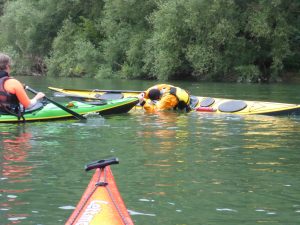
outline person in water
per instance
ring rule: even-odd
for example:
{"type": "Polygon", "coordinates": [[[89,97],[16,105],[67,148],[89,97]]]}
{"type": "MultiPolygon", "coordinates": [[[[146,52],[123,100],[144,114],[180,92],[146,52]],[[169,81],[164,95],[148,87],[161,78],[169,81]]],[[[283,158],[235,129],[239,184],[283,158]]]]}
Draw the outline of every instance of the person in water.
{"type": "Polygon", "coordinates": [[[155,112],[164,110],[175,109],[190,111],[190,96],[188,92],[181,88],[177,87],[167,84],[161,84],[151,87],[144,92],[139,95],[140,106],[144,106],[143,107],[146,112],[155,112]]]}
{"type": "Polygon", "coordinates": [[[11,77],[10,76],[11,58],[5,54],[0,52],[0,111],[10,113],[19,117],[23,116],[22,115],[22,111],[20,105],[21,104],[25,109],[33,107],[37,103],[39,99],[41,99],[45,96],[43,92],[39,92],[31,99],[29,98],[22,84],[17,80],[11,77]]]}

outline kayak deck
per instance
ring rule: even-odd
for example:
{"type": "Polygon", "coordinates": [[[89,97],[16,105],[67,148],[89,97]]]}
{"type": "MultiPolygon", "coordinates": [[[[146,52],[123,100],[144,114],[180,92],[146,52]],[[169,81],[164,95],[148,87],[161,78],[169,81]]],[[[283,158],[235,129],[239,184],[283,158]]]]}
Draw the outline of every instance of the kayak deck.
{"type": "MultiPolygon", "coordinates": [[[[281,103],[273,102],[257,101],[239,100],[220,98],[209,97],[199,96],[192,96],[194,102],[195,100],[195,111],[202,112],[225,113],[237,114],[242,115],[255,115],[259,114],[277,116],[277,115],[284,116],[296,115],[300,115],[300,105],[298,104],[281,103]]],[[[86,100],[108,98],[117,99],[115,98],[137,97],[140,91],[124,90],[96,90],[98,89],[91,90],[69,89],[64,89],[52,87],[49,87],[50,90],[63,94],[67,97],[75,97],[75,96],[79,99],[86,100]]],[[[132,108],[135,109],[139,109],[138,105],[137,107],[132,108]]]]}
{"type": "Polygon", "coordinates": [[[210,107],[214,109],[216,113],[229,113],[243,115],[255,115],[259,114],[266,115],[273,115],[271,116],[280,115],[286,116],[293,115],[300,115],[300,105],[296,104],[282,103],[273,102],[255,101],[239,100],[219,98],[205,97],[196,97],[199,101],[197,106],[200,110],[196,110],[201,112],[201,106],[202,107],[210,107]]]}
{"type": "Polygon", "coordinates": [[[133,225],[133,222],[127,210],[124,202],[119,192],[113,175],[109,165],[102,168],[97,168],[89,184],[81,198],[75,209],[67,221],[66,225],[82,224],[91,225],[107,224],[112,225],[133,225]]]}

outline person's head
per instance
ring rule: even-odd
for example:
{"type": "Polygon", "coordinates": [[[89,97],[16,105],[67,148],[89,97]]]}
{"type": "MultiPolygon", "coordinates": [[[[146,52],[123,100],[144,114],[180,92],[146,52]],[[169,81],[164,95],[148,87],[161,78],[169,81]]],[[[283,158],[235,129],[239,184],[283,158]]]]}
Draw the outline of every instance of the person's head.
{"type": "Polygon", "coordinates": [[[4,71],[8,69],[8,68],[11,64],[11,58],[7,55],[3,53],[0,53],[0,71],[4,71]]]}
{"type": "Polygon", "coordinates": [[[156,89],[155,87],[154,89],[150,89],[148,93],[149,98],[152,100],[159,100],[161,95],[160,90],[156,89]]]}

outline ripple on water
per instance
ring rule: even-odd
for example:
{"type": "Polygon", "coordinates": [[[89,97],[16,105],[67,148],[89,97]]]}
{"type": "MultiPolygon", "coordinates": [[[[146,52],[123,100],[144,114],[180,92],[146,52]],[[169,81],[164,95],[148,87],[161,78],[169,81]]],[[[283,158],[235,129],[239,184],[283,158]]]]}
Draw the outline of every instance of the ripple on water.
{"type": "Polygon", "coordinates": [[[22,216],[18,217],[9,217],[8,220],[11,221],[17,221],[27,219],[27,217],[23,217],[22,216]]]}
{"type": "Polygon", "coordinates": [[[60,208],[58,209],[69,210],[73,210],[77,207],[71,206],[62,206],[57,208],[60,208]]]}
{"type": "Polygon", "coordinates": [[[156,214],[152,214],[139,212],[131,210],[128,210],[128,211],[130,215],[134,215],[135,217],[135,215],[150,216],[156,216],[156,214]]]}

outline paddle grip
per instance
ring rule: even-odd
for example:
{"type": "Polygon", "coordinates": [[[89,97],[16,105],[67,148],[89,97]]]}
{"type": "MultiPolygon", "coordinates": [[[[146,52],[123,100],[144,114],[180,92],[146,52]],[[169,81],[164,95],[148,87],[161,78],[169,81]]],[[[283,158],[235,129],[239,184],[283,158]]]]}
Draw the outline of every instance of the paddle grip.
{"type": "Polygon", "coordinates": [[[115,164],[119,164],[119,162],[118,158],[108,158],[110,159],[105,159],[97,161],[90,163],[85,166],[85,171],[87,171],[98,168],[103,168],[109,165],[115,164]]]}

